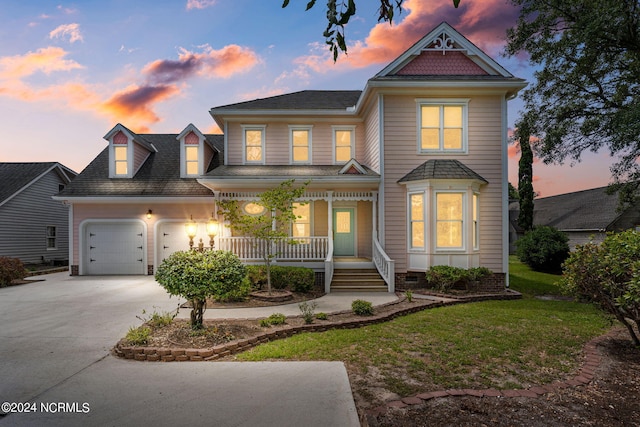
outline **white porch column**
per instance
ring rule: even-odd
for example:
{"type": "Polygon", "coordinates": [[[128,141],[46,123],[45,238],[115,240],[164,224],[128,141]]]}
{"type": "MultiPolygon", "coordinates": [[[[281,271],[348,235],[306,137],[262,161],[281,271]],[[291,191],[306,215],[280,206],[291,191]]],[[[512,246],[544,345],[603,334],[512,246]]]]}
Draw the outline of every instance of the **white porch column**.
{"type": "Polygon", "coordinates": [[[378,237],[377,210],[378,191],[372,191],[372,230],[374,242],[378,237]]]}
{"type": "Polygon", "coordinates": [[[327,191],[328,218],[328,248],[332,253],[333,245],[333,214],[332,210],[333,198],[333,191],[327,191]]]}

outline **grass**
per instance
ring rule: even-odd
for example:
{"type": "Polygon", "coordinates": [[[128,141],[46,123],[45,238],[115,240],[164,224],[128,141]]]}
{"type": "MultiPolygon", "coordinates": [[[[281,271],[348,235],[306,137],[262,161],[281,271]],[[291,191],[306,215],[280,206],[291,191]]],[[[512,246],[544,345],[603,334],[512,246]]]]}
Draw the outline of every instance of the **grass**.
{"type": "Polygon", "coordinates": [[[512,263],[511,287],[525,294],[523,300],[505,301],[490,301],[430,309],[381,324],[354,329],[301,334],[287,339],[267,343],[237,356],[241,360],[321,360],[344,361],[350,371],[359,379],[353,388],[365,396],[368,388],[381,386],[402,396],[435,389],[456,388],[518,388],[547,383],[570,374],[578,367],[580,353],[584,344],[590,339],[603,333],[611,326],[610,320],[593,306],[567,301],[553,301],[534,299],[534,295],[560,293],[554,283],[559,276],[535,274],[514,259],[512,263]]]}

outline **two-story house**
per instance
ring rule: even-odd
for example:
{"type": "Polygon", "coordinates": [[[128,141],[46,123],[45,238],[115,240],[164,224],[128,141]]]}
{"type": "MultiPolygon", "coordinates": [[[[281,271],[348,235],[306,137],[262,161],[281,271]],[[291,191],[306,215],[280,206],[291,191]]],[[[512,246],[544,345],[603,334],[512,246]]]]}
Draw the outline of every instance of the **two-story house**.
{"type": "MultiPolygon", "coordinates": [[[[58,198],[71,204],[72,248],[70,252],[72,274],[150,274],[171,251],[189,248],[184,222],[198,223],[194,240],[208,246],[207,223],[216,215],[218,199],[238,199],[246,215],[269,215],[254,203],[259,193],[293,177],[300,182],[310,180],[301,204],[294,206],[299,219],[290,227],[299,244],[279,247],[277,262],[308,265],[324,276],[327,292],[335,270],[356,267],[376,267],[390,291],[398,284],[419,281],[430,266],[447,264],[463,267],[486,266],[495,272],[499,283],[504,287],[508,266],[507,103],[527,83],[515,77],[446,23],[442,23],[372,78],[361,91],[304,91],[211,108],[210,113],[224,135],[206,135],[190,124],[179,135],[137,134],[118,124],[106,135],[108,146],[58,198]]],[[[214,237],[215,248],[232,250],[248,262],[258,259],[249,237],[235,235],[224,226],[214,237]]]]}

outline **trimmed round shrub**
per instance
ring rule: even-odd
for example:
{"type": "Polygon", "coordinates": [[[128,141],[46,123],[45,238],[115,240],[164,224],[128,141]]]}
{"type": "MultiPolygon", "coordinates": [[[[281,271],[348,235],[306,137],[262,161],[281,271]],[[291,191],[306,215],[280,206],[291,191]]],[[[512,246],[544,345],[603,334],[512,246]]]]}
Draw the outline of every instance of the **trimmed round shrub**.
{"type": "Polygon", "coordinates": [[[546,226],[540,226],[527,233],[516,242],[517,249],[516,253],[521,262],[525,263],[535,271],[549,272],[556,273],[561,271],[562,264],[568,256],[570,251],[566,234],[552,227],[546,226]]]}
{"type": "Polygon", "coordinates": [[[191,313],[191,326],[197,329],[202,327],[202,316],[207,298],[213,298],[220,301],[232,301],[245,299],[250,291],[250,285],[246,277],[247,273],[244,265],[236,255],[228,251],[199,251],[192,250],[175,252],[165,259],[159,267],[155,276],[156,281],[172,295],[179,295],[192,301],[194,307],[191,313]]]}
{"type": "Polygon", "coordinates": [[[357,315],[365,316],[369,316],[373,315],[374,310],[371,302],[359,299],[352,302],[352,311],[357,315]]]}

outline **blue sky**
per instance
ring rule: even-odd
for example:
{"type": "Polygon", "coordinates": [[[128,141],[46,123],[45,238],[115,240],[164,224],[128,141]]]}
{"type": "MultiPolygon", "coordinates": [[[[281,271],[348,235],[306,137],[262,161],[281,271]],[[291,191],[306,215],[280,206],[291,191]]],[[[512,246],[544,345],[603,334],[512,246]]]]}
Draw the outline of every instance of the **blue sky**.
{"type": "MultiPolygon", "coordinates": [[[[4,0],[0,12],[0,161],[57,161],[79,172],[107,145],[103,136],[118,122],[138,132],[179,133],[191,122],[204,132],[214,131],[214,124],[207,111],[212,107],[252,99],[308,89],[363,89],[367,80],[442,21],[447,21],[516,76],[533,81],[532,71],[524,58],[506,58],[501,56],[506,29],[516,23],[517,11],[503,0],[463,0],[456,10],[450,0],[404,0],[405,9],[393,25],[377,23],[376,2],[360,0],[357,15],[347,27],[349,55],[333,63],[321,35],[325,27],[324,2],[318,2],[314,9],[304,12],[307,0],[293,0],[285,10],[281,8],[282,0],[208,0],[140,1],[109,0],[72,2],[12,1],[4,0]]],[[[543,196],[607,185],[611,160],[605,155],[586,154],[583,162],[575,166],[547,166],[538,162],[534,165],[535,189],[543,196]]],[[[510,182],[517,184],[517,154],[514,146],[510,151],[510,182]]],[[[511,127],[523,104],[518,100],[510,102],[509,123],[511,127]]]]}

